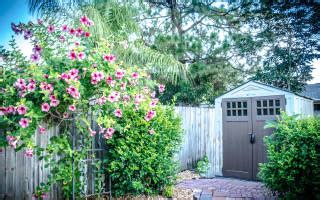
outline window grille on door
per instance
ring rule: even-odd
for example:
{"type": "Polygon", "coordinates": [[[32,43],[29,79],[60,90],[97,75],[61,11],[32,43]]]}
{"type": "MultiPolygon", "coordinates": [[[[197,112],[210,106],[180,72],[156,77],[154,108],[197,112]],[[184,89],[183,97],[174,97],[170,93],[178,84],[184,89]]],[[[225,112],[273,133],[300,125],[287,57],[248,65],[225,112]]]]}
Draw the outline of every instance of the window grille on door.
{"type": "Polygon", "coordinates": [[[228,101],[227,104],[227,116],[247,116],[248,114],[248,102],[246,101],[228,101]]]}
{"type": "Polygon", "coordinates": [[[280,115],[280,99],[264,99],[262,100],[257,100],[256,103],[257,106],[256,111],[258,116],[267,115],[280,115]]]}

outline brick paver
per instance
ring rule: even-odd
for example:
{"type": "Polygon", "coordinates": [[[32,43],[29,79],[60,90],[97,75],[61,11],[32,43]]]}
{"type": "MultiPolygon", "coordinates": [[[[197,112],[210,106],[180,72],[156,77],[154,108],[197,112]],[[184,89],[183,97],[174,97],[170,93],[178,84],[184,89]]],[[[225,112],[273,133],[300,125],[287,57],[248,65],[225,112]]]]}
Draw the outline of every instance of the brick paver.
{"type": "Polygon", "coordinates": [[[267,200],[272,199],[277,199],[261,182],[249,181],[229,178],[218,177],[211,179],[203,179],[185,180],[179,183],[176,187],[191,189],[197,189],[203,191],[196,195],[194,199],[206,200],[208,199],[221,200],[226,200],[224,199],[230,200],[234,199],[238,200],[243,199],[263,199],[267,200]]]}

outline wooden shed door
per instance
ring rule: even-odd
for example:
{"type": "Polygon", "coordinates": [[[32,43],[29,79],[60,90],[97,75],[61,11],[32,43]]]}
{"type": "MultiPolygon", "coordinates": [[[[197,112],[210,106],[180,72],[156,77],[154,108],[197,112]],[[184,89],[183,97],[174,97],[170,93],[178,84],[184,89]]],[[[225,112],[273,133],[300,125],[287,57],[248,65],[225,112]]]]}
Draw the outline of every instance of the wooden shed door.
{"type": "Polygon", "coordinates": [[[266,149],[263,141],[263,137],[272,133],[272,130],[268,129],[264,129],[264,127],[266,120],[275,120],[277,115],[279,115],[281,110],[285,110],[285,100],[284,96],[269,96],[265,97],[241,98],[223,99],[222,103],[223,125],[223,174],[224,176],[255,180],[257,179],[258,167],[258,163],[266,162],[266,149]]]}

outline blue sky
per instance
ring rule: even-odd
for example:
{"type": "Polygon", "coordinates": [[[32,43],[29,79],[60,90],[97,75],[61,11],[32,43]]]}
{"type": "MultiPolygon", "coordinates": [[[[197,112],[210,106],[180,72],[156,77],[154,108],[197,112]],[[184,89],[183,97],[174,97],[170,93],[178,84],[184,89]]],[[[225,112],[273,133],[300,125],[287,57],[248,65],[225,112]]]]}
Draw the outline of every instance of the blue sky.
{"type": "Polygon", "coordinates": [[[1,26],[0,35],[0,45],[4,45],[6,43],[10,40],[12,33],[10,26],[11,22],[17,23],[20,22],[25,22],[33,18],[30,14],[29,15],[27,4],[27,0],[0,0],[1,4],[0,9],[0,28],[1,26]]]}
{"type": "MultiPolygon", "coordinates": [[[[22,22],[26,22],[28,21],[37,18],[30,15],[28,9],[27,0],[0,0],[0,45],[7,46],[8,41],[10,40],[11,36],[13,33],[10,26],[11,22],[17,23],[22,22]]],[[[313,65],[314,69],[312,74],[314,78],[310,83],[320,83],[320,60],[314,60],[313,65]]],[[[20,37],[16,39],[19,45],[19,46],[23,52],[23,53],[28,54],[31,49],[31,46],[22,39],[22,37],[20,37]]]]}

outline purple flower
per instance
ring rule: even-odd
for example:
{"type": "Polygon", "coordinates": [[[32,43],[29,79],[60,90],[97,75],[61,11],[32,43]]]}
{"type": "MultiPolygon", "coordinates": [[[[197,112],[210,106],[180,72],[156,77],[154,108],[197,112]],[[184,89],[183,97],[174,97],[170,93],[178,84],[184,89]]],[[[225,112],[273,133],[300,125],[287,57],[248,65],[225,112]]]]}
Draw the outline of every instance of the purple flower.
{"type": "Polygon", "coordinates": [[[47,29],[49,33],[53,33],[55,31],[55,27],[53,25],[49,25],[47,28],[47,29]]]}
{"type": "Polygon", "coordinates": [[[40,54],[42,52],[42,48],[38,45],[35,45],[33,49],[33,52],[36,54],[40,54]]]}
{"type": "Polygon", "coordinates": [[[27,39],[31,38],[33,35],[32,31],[30,30],[25,30],[24,33],[24,38],[27,39]]]}
{"type": "Polygon", "coordinates": [[[15,34],[21,34],[23,31],[21,27],[20,26],[13,23],[11,23],[11,27],[15,34]]]}
{"type": "Polygon", "coordinates": [[[40,59],[40,55],[36,53],[34,54],[32,54],[30,58],[32,62],[38,62],[40,59]]]}

